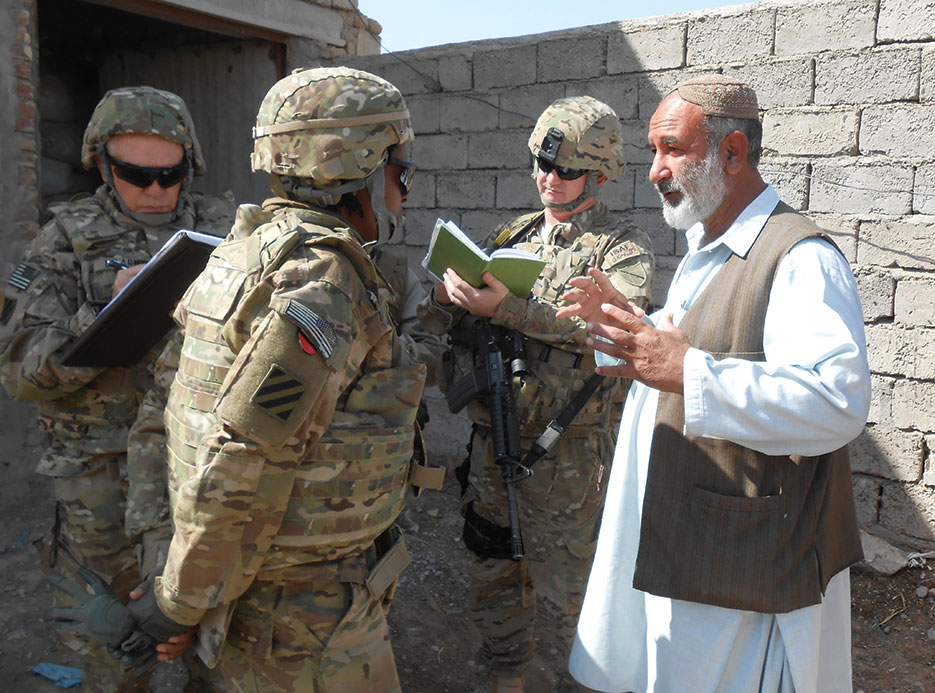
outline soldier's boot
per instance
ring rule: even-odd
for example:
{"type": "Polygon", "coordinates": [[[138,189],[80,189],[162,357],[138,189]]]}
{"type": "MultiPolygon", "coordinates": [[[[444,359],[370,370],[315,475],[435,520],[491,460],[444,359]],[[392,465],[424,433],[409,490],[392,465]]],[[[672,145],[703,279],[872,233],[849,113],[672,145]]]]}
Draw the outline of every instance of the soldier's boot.
{"type": "Polygon", "coordinates": [[[494,675],[493,682],[492,693],[524,693],[524,676],[502,676],[494,675]]]}

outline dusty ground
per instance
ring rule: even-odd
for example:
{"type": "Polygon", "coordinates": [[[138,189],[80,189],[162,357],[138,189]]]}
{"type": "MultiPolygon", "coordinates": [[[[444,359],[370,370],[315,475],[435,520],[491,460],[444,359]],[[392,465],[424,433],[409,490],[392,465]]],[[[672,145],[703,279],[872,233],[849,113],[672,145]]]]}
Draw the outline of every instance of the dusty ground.
{"type": "MultiPolygon", "coordinates": [[[[427,492],[411,504],[406,516],[407,540],[413,562],[402,579],[391,614],[391,627],[403,689],[413,693],[481,693],[487,690],[487,677],[472,661],[479,639],[465,613],[467,583],[465,550],[460,541],[456,486],[451,480],[442,492],[427,492]]],[[[57,647],[49,625],[41,620],[41,611],[50,603],[50,593],[40,569],[38,548],[53,512],[45,480],[0,460],[0,470],[6,482],[0,489],[0,627],[5,635],[0,643],[0,690],[43,693],[62,689],[29,671],[29,667],[40,662],[79,665],[72,654],[57,647]]],[[[913,568],[887,579],[856,572],[852,575],[853,604],[854,688],[865,693],[935,691],[935,596],[918,597],[918,587],[935,588],[935,571],[913,568]]],[[[553,643],[541,642],[539,655],[528,674],[529,692],[550,691],[556,666],[562,666],[553,643]]],[[[178,690],[184,676],[176,667],[160,671],[153,689],[162,692],[178,690]]]]}

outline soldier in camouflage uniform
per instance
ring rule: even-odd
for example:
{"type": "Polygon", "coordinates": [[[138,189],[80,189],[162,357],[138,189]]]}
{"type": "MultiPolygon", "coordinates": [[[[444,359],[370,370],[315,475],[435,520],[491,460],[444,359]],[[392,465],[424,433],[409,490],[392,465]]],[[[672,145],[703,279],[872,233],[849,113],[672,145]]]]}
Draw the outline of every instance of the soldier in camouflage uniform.
{"type": "Polygon", "coordinates": [[[165,415],[174,533],[164,574],[157,578],[153,595],[129,606],[143,630],[157,640],[199,623],[198,655],[219,672],[230,691],[398,691],[399,685],[384,615],[396,578],[409,559],[394,524],[409,484],[440,487],[439,475],[412,461],[415,419],[426,375],[425,355],[433,349],[399,332],[417,320],[408,267],[373,248],[398,228],[412,168],[401,156],[413,135],[406,106],[397,88],[372,74],[344,67],[301,70],[275,84],[260,105],[254,136],[253,170],[268,172],[275,197],[259,205],[241,205],[232,232],[181,301],[174,317],[182,326],[181,345],[167,347],[156,370],[175,370],[165,415]]]}
{"type": "MultiPolygon", "coordinates": [[[[201,175],[206,168],[188,109],[177,95],[147,87],[131,87],[109,91],[95,108],[83,139],[82,164],[99,168],[105,183],[89,198],[51,207],[53,218],[42,228],[9,281],[0,319],[0,376],[7,391],[16,399],[38,403],[38,426],[48,434],[49,445],[36,471],[51,477],[57,505],[47,568],[74,579],[82,565],[104,578],[123,601],[164,554],[170,536],[167,517],[145,526],[125,516],[128,485],[127,436],[143,394],[152,384],[147,366],[159,351],[129,367],[96,368],[63,366],[63,355],[106,303],[176,230],[183,228],[224,235],[235,212],[232,197],[212,198],[189,192],[192,175],[201,175]]],[[[62,632],[64,643],[82,654],[86,691],[144,690],[147,682],[130,677],[97,641],[62,632]]],[[[56,589],[54,603],[63,607],[75,604],[71,596],[56,589]]],[[[163,482],[149,503],[160,506],[166,489],[163,482]]]]}
{"type": "MultiPolygon", "coordinates": [[[[476,290],[450,270],[420,311],[424,324],[438,331],[451,331],[469,312],[526,335],[528,376],[513,385],[525,451],[593,373],[596,364],[581,320],[555,318],[571,278],[584,275],[591,266],[601,268],[630,300],[644,308],[650,303],[654,256],[647,236],[640,229],[615,217],[594,195],[605,179],[616,180],[624,168],[619,120],[611,108],[588,96],[556,100],[540,117],[527,144],[535,159],[533,174],[545,209],[510,221],[487,238],[486,247],[510,246],[534,252],[548,262],[528,299],[514,296],[495,278],[486,274],[487,286],[476,290]]],[[[594,550],[613,447],[613,434],[627,383],[608,378],[584,405],[562,439],[534,468],[534,475],[516,484],[525,557],[518,561],[472,553],[471,614],[483,637],[481,658],[494,674],[494,688],[503,691],[523,690],[522,671],[529,660],[537,596],[557,624],[561,640],[570,648],[594,550]]],[[[509,526],[508,505],[490,441],[488,411],[480,399],[468,404],[468,414],[474,423],[470,445],[468,483],[464,497],[467,521],[509,526]]],[[[474,366],[470,350],[456,343],[443,362],[449,373],[441,387],[456,381],[474,366]]]]}

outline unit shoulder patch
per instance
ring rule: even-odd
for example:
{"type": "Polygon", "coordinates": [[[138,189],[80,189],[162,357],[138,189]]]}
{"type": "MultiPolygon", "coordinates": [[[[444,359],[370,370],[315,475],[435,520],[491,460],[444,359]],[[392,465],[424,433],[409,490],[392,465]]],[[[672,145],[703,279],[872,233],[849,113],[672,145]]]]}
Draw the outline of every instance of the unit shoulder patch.
{"type": "Polygon", "coordinates": [[[625,241],[611,249],[605,254],[603,261],[603,268],[610,268],[623,261],[640,255],[644,252],[634,241],[625,241]]]}
{"type": "Polygon", "coordinates": [[[277,364],[273,364],[257,389],[251,397],[250,401],[281,422],[287,421],[306,391],[306,383],[301,379],[277,364]]]}

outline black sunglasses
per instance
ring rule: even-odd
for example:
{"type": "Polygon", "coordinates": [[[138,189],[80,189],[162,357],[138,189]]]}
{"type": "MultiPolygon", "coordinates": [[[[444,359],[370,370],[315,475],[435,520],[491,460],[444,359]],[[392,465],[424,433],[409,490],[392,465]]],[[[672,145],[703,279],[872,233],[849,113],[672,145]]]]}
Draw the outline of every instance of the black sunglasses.
{"type": "Polygon", "coordinates": [[[538,156],[537,160],[539,169],[546,175],[554,171],[559,178],[563,180],[573,180],[579,178],[589,171],[585,169],[574,169],[562,166],[558,166],[538,156]]]}
{"type": "Polygon", "coordinates": [[[404,195],[408,195],[412,188],[412,184],[416,169],[416,164],[411,161],[390,156],[387,160],[387,163],[396,165],[401,168],[399,180],[404,195]]]}
{"type": "Polygon", "coordinates": [[[157,181],[161,188],[166,189],[182,182],[188,175],[190,167],[187,157],[178,164],[167,167],[150,167],[133,164],[116,159],[106,153],[105,158],[107,164],[113,167],[114,173],[120,179],[136,187],[145,189],[157,181]]]}

